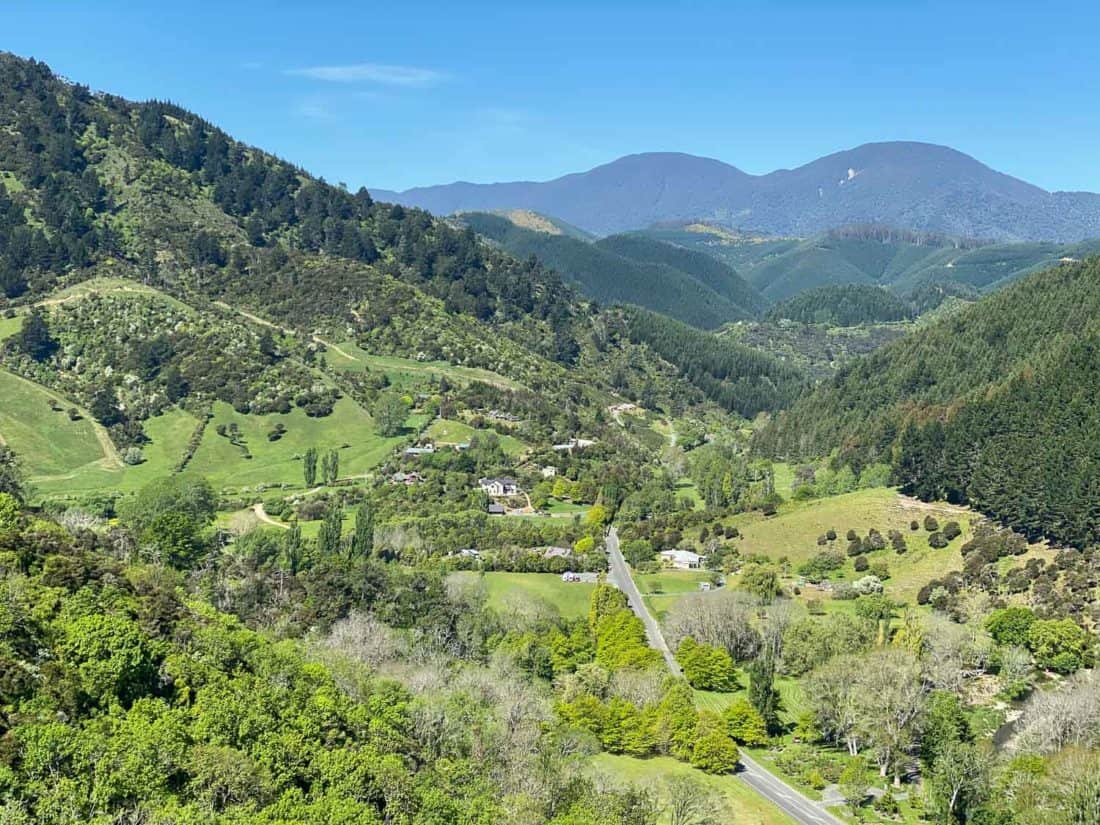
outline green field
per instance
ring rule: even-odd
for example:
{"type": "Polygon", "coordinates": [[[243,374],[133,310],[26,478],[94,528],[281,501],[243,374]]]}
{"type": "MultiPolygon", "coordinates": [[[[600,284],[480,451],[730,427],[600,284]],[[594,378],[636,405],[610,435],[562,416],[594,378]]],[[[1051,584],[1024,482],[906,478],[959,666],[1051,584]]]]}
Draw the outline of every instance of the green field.
{"type": "MultiPolygon", "coordinates": [[[[587,615],[594,585],[580,582],[563,582],[558,574],[544,573],[487,572],[483,576],[490,606],[499,609],[506,608],[517,595],[525,600],[539,600],[555,607],[563,618],[572,619],[587,615]]],[[[483,574],[465,571],[451,574],[461,579],[475,579],[483,574]]]]}
{"type": "Polygon", "coordinates": [[[695,483],[689,479],[684,478],[676,482],[675,487],[675,494],[678,499],[686,499],[690,501],[694,510],[702,510],[705,506],[703,499],[695,483]]]}
{"type": "Polygon", "coordinates": [[[95,425],[86,417],[72,422],[65,412],[72,404],[39,386],[5,371],[0,372],[0,435],[21,457],[32,483],[39,485],[47,478],[69,476],[90,465],[112,465],[97,437],[95,425]],[[51,400],[61,404],[62,411],[54,412],[50,406],[51,400]]]}
{"type": "Polygon", "coordinates": [[[0,317],[0,341],[6,340],[20,331],[22,327],[23,321],[22,315],[17,315],[10,318],[0,317]]]}
{"type": "Polygon", "coordinates": [[[236,488],[264,485],[288,484],[298,487],[304,486],[301,456],[310,447],[316,447],[320,453],[330,449],[339,449],[341,478],[361,476],[378,465],[403,441],[403,437],[383,438],[377,435],[371,417],[347,397],[338,400],[331,415],[313,419],[297,408],[285,415],[249,415],[236,412],[230,405],[218,402],[214,406],[214,415],[188,468],[192,472],[205,476],[217,486],[236,488]],[[216,433],[217,425],[235,423],[240,430],[247,452],[216,433]],[[268,441],[267,434],[277,421],[286,427],[286,434],[276,442],[268,441]]]}
{"type": "MultiPolygon", "coordinates": [[[[659,798],[662,792],[661,778],[684,775],[694,777],[722,794],[729,811],[728,817],[721,817],[716,821],[762,825],[787,825],[794,821],[746,785],[731,775],[719,776],[709,775],[670,757],[657,757],[645,759],[602,753],[591,758],[591,768],[594,773],[620,785],[635,785],[656,792],[659,798]]],[[[658,823],[665,823],[669,821],[666,814],[658,823]]]]}
{"type": "MultiPolygon", "coordinates": [[[[49,408],[50,391],[0,371],[0,393],[6,402],[0,412],[0,434],[23,457],[31,482],[40,497],[78,495],[100,490],[132,491],[157,478],[171,474],[180,461],[198,422],[191,414],[175,408],[143,423],[150,442],[142,446],[145,462],[129,467],[107,459],[93,423],[86,417],[72,423],[64,412],[55,413],[49,408]]],[[[208,477],[217,488],[236,488],[284,484],[300,490],[304,485],[300,456],[312,445],[320,451],[339,449],[341,478],[363,476],[383,461],[405,438],[381,438],[376,434],[371,417],[347,397],[339,400],[330,416],[312,419],[298,408],[285,415],[250,415],[238,413],[220,401],[187,470],[208,477]],[[239,427],[248,452],[216,433],[217,425],[234,423],[239,427]],[[279,441],[268,441],[267,434],[277,421],[288,429],[279,441]]],[[[419,426],[423,421],[413,416],[408,426],[419,426]]],[[[61,403],[66,409],[72,404],[62,399],[61,403]]]]}
{"type": "Polygon", "coordinates": [[[493,431],[480,431],[462,422],[445,419],[435,419],[424,432],[425,436],[437,444],[442,445],[451,445],[459,443],[469,442],[474,435],[481,433],[492,432],[497,438],[506,455],[513,457],[518,456],[527,449],[527,444],[512,436],[500,434],[493,431]]]}
{"type": "MultiPolygon", "coordinates": [[[[901,556],[889,548],[866,555],[869,561],[886,561],[892,577],[886,581],[886,592],[900,601],[914,601],[917,590],[931,579],[951,569],[960,569],[962,561],[959,549],[970,535],[971,514],[963,508],[945,504],[928,504],[907,498],[888,488],[875,488],[822,499],[784,504],[776,516],[765,517],[758,513],[744,513],[731,519],[743,535],[738,544],[743,555],[760,553],[776,560],[787,557],[793,572],[800,564],[824,549],[831,549],[843,554],[847,548],[846,532],[853,528],[862,538],[872,526],[886,536],[891,529],[898,529],[905,537],[908,551],[901,556]],[[910,521],[915,520],[921,523],[930,512],[942,525],[949,520],[958,520],[964,534],[952,542],[948,548],[937,550],[928,545],[928,532],[922,528],[910,531],[910,521]],[[839,536],[828,548],[819,547],[816,539],[829,529],[834,529],[839,536]]],[[[859,576],[848,562],[839,578],[851,581],[859,576]]]]}
{"type": "MultiPolygon", "coordinates": [[[[777,676],[774,684],[780,695],[781,702],[779,716],[781,721],[788,724],[794,724],[800,715],[808,711],[798,680],[784,676],[777,676]]],[[[720,713],[737,697],[747,698],[748,674],[743,670],[738,670],[738,681],[741,687],[738,691],[724,693],[709,691],[695,690],[695,703],[698,708],[720,713]]]]}
{"type": "Polygon", "coordinates": [[[169,475],[178,464],[197,422],[193,416],[181,410],[173,409],[144,423],[144,429],[150,441],[142,446],[145,462],[135,466],[106,465],[103,461],[87,464],[64,477],[32,479],[39,494],[45,496],[88,493],[101,490],[133,491],[156,479],[169,475]]]}
{"type": "Polygon", "coordinates": [[[712,573],[704,570],[668,570],[656,573],[642,574],[634,573],[635,581],[646,605],[652,614],[659,620],[663,620],[669,608],[685,594],[699,591],[699,582],[711,581],[712,573]]]}

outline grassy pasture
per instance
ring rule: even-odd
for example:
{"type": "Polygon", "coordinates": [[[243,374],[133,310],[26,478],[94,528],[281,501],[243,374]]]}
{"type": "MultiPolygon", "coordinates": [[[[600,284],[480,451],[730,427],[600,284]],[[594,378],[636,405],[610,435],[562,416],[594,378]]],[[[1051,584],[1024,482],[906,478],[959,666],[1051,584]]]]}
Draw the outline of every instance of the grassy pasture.
{"type": "MultiPolygon", "coordinates": [[[[906,539],[907,553],[899,555],[889,548],[866,555],[870,562],[885,561],[892,576],[885,583],[887,594],[899,600],[913,602],[920,587],[939,574],[962,566],[959,550],[971,534],[972,514],[966,509],[946,504],[928,504],[903,497],[893,489],[876,488],[805,502],[793,502],[783,505],[777,515],[767,518],[758,513],[739,514],[730,520],[743,534],[738,544],[743,555],[762,554],[775,560],[788,559],[793,573],[799,565],[826,548],[844,554],[847,546],[846,532],[853,528],[862,538],[873,526],[886,536],[891,529],[900,530],[906,539]],[[923,521],[927,514],[935,515],[941,526],[949,520],[957,520],[964,532],[946,548],[938,550],[930,547],[923,521]],[[835,529],[839,538],[825,547],[818,547],[816,539],[830,529],[835,529]],[[913,519],[922,525],[915,532],[909,529],[913,519]]],[[[836,581],[859,578],[849,559],[836,581]]]]}
{"type": "MultiPolygon", "coordinates": [[[[572,619],[587,615],[592,592],[596,585],[578,582],[563,582],[559,574],[545,573],[527,573],[487,572],[483,576],[490,606],[499,610],[508,608],[510,602],[517,598],[523,601],[538,600],[554,606],[563,618],[572,619]]],[[[474,580],[483,574],[462,571],[452,574],[456,578],[474,580]]]]}
{"type": "Polygon", "coordinates": [[[522,441],[510,435],[505,435],[491,431],[480,431],[462,422],[445,419],[435,419],[425,432],[425,436],[440,445],[449,445],[458,443],[469,442],[472,437],[479,433],[494,432],[505,454],[511,457],[519,456],[529,446],[522,441]]]}
{"type": "Polygon", "coordinates": [[[217,402],[202,441],[189,466],[190,471],[206,476],[217,486],[236,488],[266,484],[288,484],[297,487],[304,486],[301,457],[309,447],[316,447],[321,454],[332,448],[339,450],[341,479],[363,475],[378,465],[403,441],[403,437],[382,438],[376,434],[373,418],[347,397],[337,400],[332,415],[312,419],[297,407],[286,415],[251,415],[238,413],[228,404],[217,402]],[[236,423],[248,452],[216,433],[218,425],[236,423]],[[276,423],[282,423],[288,431],[277,441],[270,441],[266,435],[276,423]]]}
{"type": "Polygon", "coordinates": [[[94,424],[86,417],[72,422],[64,410],[73,405],[41,387],[5,371],[0,371],[0,435],[21,457],[31,481],[37,485],[46,477],[65,476],[79,472],[82,467],[106,461],[107,457],[97,438],[94,424]],[[57,401],[64,409],[55,413],[50,406],[50,401],[57,401]]]}

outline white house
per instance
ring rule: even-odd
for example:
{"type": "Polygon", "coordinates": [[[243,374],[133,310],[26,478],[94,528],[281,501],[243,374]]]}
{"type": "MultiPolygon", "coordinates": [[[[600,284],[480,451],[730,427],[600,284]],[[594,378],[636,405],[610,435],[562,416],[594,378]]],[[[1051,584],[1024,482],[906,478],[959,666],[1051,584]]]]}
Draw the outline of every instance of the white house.
{"type": "Polygon", "coordinates": [[[515,479],[509,478],[481,478],[478,482],[480,489],[487,494],[491,496],[511,496],[519,494],[520,490],[518,483],[515,479]]]}
{"type": "Polygon", "coordinates": [[[557,473],[557,467],[552,465],[548,465],[541,468],[540,473],[543,478],[552,478],[556,477],[557,473]]]}
{"type": "Polygon", "coordinates": [[[661,551],[660,556],[664,564],[673,568],[686,570],[691,569],[699,569],[702,564],[703,557],[691,551],[677,549],[661,551]]]}
{"type": "Polygon", "coordinates": [[[414,456],[434,454],[435,450],[434,444],[429,444],[422,446],[415,446],[409,447],[404,450],[404,454],[408,456],[414,456]]]}

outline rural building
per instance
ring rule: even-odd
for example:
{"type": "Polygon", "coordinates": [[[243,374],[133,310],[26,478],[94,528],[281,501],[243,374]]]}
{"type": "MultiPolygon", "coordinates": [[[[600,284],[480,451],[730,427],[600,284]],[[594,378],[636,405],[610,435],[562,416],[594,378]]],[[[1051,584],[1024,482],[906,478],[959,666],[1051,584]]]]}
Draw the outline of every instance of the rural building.
{"type": "Polygon", "coordinates": [[[416,456],[430,454],[434,454],[435,450],[435,445],[430,443],[422,446],[414,446],[406,448],[404,452],[405,456],[416,456]]]}
{"type": "Polygon", "coordinates": [[[572,556],[572,549],[565,547],[550,546],[543,553],[543,557],[547,559],[554,558],[566,558],[572,556]]]}
{"type": "Polygon", "coordinates": [[[541,467],[540,472],[543,478],[552,478],[556,477],[558,471],[556,467],[551,465],[541,467]]]}
{"type": "Polygon", "coordinates": [[[481,478],[478,482],[480,489],[487,494],[491,496],[511,496],[519,494],[520,490],[518,483],[515,479],[503,477],[504,478],[481,478]]]}
{"type": "Polygon", "coordinates": [[[506,513],[504,506],[500,504],[496,503],[491,503],[488,507],[487,511],[489,515],[497,515],[502,516],[506,513]]]}
{"type": "Polygon", "coordinates": [[[659,554],[663,563],[674,568],[686,570],[691,569],[699,569],[702,564],[703,557],[700,555],[691,551],[677,549],[663,551],[659,554]]]}
{"type": "Polygon", "coordinates": [[[403,484],[407,486],[411,486],[423,481],[422,477],[419,473],[415,472],[406,473],[399,470],[390,477],[391,482],[395,484],[403,484]]]}
{"type": "Polygon", "coordinates": [[[552,445],[552,449],[556,451],[567,451],[571,452],[576,449],[582,449],[596,444],[595,440],[580,438],[571,438],[568,442],[552,445]]]}

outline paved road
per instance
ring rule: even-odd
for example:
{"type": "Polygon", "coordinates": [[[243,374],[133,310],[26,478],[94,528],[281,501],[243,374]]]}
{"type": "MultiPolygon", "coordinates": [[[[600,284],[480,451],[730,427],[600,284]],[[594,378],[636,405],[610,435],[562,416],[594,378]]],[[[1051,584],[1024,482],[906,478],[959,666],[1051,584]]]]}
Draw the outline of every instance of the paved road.
{"type": "MultiPolygon", "coordinates": [[[[821,804],[807,797],[772,774],[742,751],[740,759],[742,769],[737,773],[738,778],[802,825],[844,825],[841,821],[825,810],[821,804]]],[[[643,622],[650,645],[662,653],[669,668],[677,676],[682,676],[681,671],[663,636],[660,627],[644,603],[621,551],[616,528],[611,526],[607,534],[606,541],[609,557],[609,581],[623,591],[631,608],[643,622]]]]}
{"type": "Polygon", "coordinates": [[[660,627],[645,605],[629,569],[621,552],[616,528],[612,526],[607,533],[606,542],[609,555],[609,580],[625,594],[630,607],[643,622],[650,646],[662,653],[669,669],[676,676],[682,676],[681,670],[663,637],[660,627]]]}

